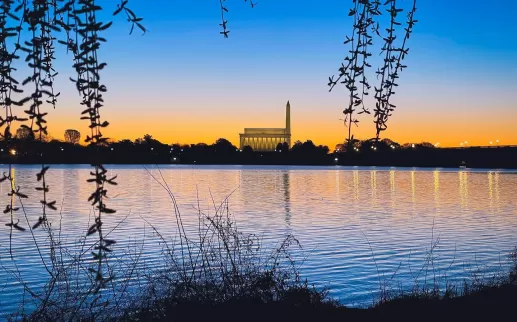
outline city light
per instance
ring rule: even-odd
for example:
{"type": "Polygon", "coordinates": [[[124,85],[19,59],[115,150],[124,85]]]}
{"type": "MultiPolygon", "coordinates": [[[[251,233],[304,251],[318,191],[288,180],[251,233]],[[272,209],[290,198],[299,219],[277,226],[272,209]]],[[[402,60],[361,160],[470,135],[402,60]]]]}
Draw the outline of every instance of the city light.
{"type": "Polygon", "coordinates": [[[16,155],[17,153],[18,152],[14,149],[11,149],[10,152],[12,155],[16,155]]]}
{"type": "Polygon", "coordinates": [[[437,147],[441,144],[438,142],[433,146],[437,147]]]}
{"type": "Polygon", "coordinates": [[[494,142],[490,141],[490,145],[494,144],[492,143],[494,142]]]}
{"type": "Polygon", "coordinates": [[[411,148],[415,148],[415,144],[410,145],[413,147],[411,148]]]}
{"type": "Polygon", "coordinates": [[[338,162],[340,160],[337,158],[335,158],[335,161],[338,162]]]}
{"type": "Polygon", "coordinates": [[[393,145],[390,146],[392,147],[390,148],[395,149],[395,146],[393,145]]]}
{"type": "Polygon", "coordinates": [[[173,161],[176,161],[178,159],[175,157],[174,156],[173,161]]]}

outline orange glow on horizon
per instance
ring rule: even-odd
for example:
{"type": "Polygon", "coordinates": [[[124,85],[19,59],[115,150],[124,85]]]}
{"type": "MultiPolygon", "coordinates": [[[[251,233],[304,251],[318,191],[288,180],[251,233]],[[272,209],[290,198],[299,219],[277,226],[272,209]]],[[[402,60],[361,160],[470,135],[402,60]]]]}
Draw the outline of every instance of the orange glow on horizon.
{"type": "MultiPolygon", "coordinates": [[[[237,146],[239,142],[239,135],[247,125],[233,121],[225,123],[213,121],[219,125],[215,127],[209,122],[203,122],[176,124],[161,119],[151,124],[151,121],[143,122],[120,122],[112,121],[103,134],[115,141],[126,139],[134,140],[147,134],[151,134],[155,139],[167,144],[180,143],[180,144],[213,143],[219,138],[226,138],[237,146]]],[[[428,124],[413,125],[409,122],[394,122],[389,124],[389,128],[381,137],[391,139],[401,144],[427,142],[434,144],[440,142],[439,147],[451,147],[460,146],[460,142],[469,141],[468,146],[489,146],[491,141],[493,146],[498,145],[517,145],[517,133],[508,123],[508,126],[494,124],[490,127],[486,126],[484,131],[471,130],[463,132],[461,127],[444,125],[439,130],[428,124]],[[487,133],[496,133],[491,136],[487,133]]],[[[340,122],[322,122],[311,127],[307,126],[309,122],[293,122],[292,127],[293,138],[292,142],[311,140],[318,145],[327,145],[331,150],[336,144],[343,143],[348,134],[347,128],[340,122]]],[[[50,137],[63,140],[63,134],[66,129],[73,128],[81,131],[81,144],[89,133],[86,122],[75,121],[69,122],[50,123],[50,137]]],[[[375,136],[373,125],[368,128],[366,122],[354,129],[354,137],[363,140],[375,136]]],[[[274,124],[270,127],[280,126],[274,124]]]]}
{"type": "MultiPolygon", "coordinates": [[[[103,135],[116,141],[124,139],[134,140],[147,134],[166,144],[180,144],[213,143],[219,138],[226,138],[235,145],[239,145],[239,134],[247,127],[264,127],[281,128],[285,126],[285,101],[278,99],[274,103],[262,102],[251,102],[244,108],[237,108],[233,102],[227,106],[216,105],[208,109],[197,102],[186,104],[180,108],[177,104],[168,109],[160,107],[148,108],[144,114],[132,103],[128,102],[122,114],[118,103],[107,104],[101,119],[110,121],[110,126],[103,130],[103,135]]],[[[452,108],[446,118],[443,113],[435,113],[432,109],[408,108],[406,102],[403,107],[396,111],[388,123],[388,129],[382,134],[381,138],[389,138],[401,144],[427,142],[433,144],[440,143],[439,147],[452,147],[459,146],[460,142],[468,141],[468,146],[489,146],[491,141],[496,145],[517,145],[517,134],[513,123],[517,116],[517,110],[508,109],[500,117],[494,118],[490,109],[480,109],[473,113],[464,113],[464,108],[452,108]]],[[[298,102],[291,99],[291,116],[292,142],[311,140],[318,145],[327,145],[332,151],[337,144],[343,143],[348,135],[348,130],[340,119],[342,115],[337,105],[331,102],[329,108],[317,109],[318,103],[310,102],[298,102]]],[[[79,119],[80,108],[72,109],[57,109],[49,110],[48,127],[51,136],[62,141],[65,129],[75,129],[81,132],[81,144],[90,132],[87,121],[79,119]]],[[[354,137],[363,140],[375,137],[375,127],[372,119],[361,115],[359,126],[353,126],[354,137]]]]}

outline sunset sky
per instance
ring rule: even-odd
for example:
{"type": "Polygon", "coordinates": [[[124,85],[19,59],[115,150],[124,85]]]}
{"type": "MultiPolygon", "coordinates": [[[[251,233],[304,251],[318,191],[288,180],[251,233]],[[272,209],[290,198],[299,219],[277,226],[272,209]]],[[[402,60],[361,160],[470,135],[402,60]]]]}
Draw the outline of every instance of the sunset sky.
{"type": "MultiPolygon", "coordinates": [[[[338,0],[300,1],[288,0],[261,0],[253,10],[242,0],[228,0],[230,39],[221,37],[219,0],[184,1],[130,0],[130,8],[143,18],[149,32],[144,36],[138,31],[129,36],[129,26],[122,17],[116,17],[114,27],[104,35],[110,40],[102,49],[100,58],[109,64],[102,79],[108,88],[103,116],[112,124],[105,134],[115,139],[142,137],[146,132],[165,143],[211,143],[223,136],[238,145],[238,134],[246,127],[283,127],[286,101],[291,101],[293,141],[311,139],[318,144],[333,145],[343,142],[347,131],[340,120],[347,101],[345,89],[340,87],[329,93],[327,85],[328,77],[335,74],[348,49],[342,42],[351,30],[351,21],[347,14],[352,1],[338,0]]],[[[409,43],[410,51],[394,101],[398,106],[383,136],[402,143],[426,141],[452,147],[466,140],[471,145],[487,145],[489,141],[498,139],[503,144],[517,144],[517,105],[513,91],[517,89],[517,42],[513,41],[517,28],[514,16],[517,6],[514,0],[475,1],[419,0],[415,31],[409,43]]],[[[57,85],[62,93],[56,110],[50,110],[49,127],[52,136],[62,139],[65,128],[76,128],[86,135],[88,122],[79,120],[80,98],[67,77],[72,76],[71,58],[60,54],[57,85]]],[[[353,128],[357,138],[373,137],[375,129],[371,118],[362,117],[359,128],[353,128]]],[[[119,1],[110,0],[101,2],[111,12],[119,1]]],[[[412,1],[403,0],[404,6],[412,1]]]]}

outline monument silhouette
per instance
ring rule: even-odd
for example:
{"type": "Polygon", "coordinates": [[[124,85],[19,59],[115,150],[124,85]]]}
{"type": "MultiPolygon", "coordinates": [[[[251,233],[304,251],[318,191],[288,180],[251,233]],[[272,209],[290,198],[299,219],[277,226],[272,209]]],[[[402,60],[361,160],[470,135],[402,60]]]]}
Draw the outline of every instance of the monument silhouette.
{"type": "Polygon", "coordinates": [[[286,142],[290,148],[291,144],[290,103],[288,100],[286,107],[286,124],[285,128],[245,128],[243,133],[240,134],[240,148],[241,150],[246,146],[250,146],[255,151],[274,151],[279,143],[282,144],[286,142]]]}

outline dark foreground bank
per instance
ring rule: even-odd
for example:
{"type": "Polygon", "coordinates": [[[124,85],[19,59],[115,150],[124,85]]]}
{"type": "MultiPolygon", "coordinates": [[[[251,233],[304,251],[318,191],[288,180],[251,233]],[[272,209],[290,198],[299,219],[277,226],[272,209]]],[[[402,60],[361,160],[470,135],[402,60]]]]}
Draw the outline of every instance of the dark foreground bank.
{"type": "Polygon", "coordinates": [[[451,320],[494,321],[502,319],[511,321],[515,315],[515,305],[517,301],[517,285],[513,283],[505,283],[494,286],[483,286],[462,296],[445,297],[423,293],[403,296],[383,302],[367,309],[346,308],[326,299],[312,296],[309,291],[292,295],[295,297],[269,303],[250,300],[237,300],[217,305],[194,303],[170,303],[161,308],[157,307],[150,311],[146,310],[135,315],[131,318],[126,317],[122,320],[143,321],[292,321],[352,321],[411,320],[415,321],[426,320],[447,321],[451,320]],[[161,312],[158,317],[156,310],[161,312]]]}
{"type": "Polygon", "coordinates": [[[395,321],[403,320],[418,321],[424,320],[447,321],[457,320],[482,321],[512,320],[515,315],[515,305],[517,301],[517,287],[515,283],[506,282],[498,285],[482,286],[461,296],[441,296],[424,293],[402,296],[380,303],[370,308],[364,309],[346,308],[324,298],[315,297],[307,290],[293,294],[293,298],[267,303],[250,300],[238,300],[216,305],[195,303],[169,303],[163,307],[154,309],[161,312],[160,317],[147,310],[134,315],[130,320],[127,316],[124,320],[141,321],[290,321],[395,321]]]}
{"type": "MultiPolygon", "coordinates": [[[[513,320],[517,301],[517,266],[515,264],[508,275],[484,284],[467,283],[460,288],[449,287],[444,293],[434,288],[426,288],[407,294],[401,294],[379,301],[371,307],[362,309],[346,307],[329,298],[326,292],[319,291],[302,282],[289,280],[293,275],[286,275],[280,270],[253,272],[249,275],[238,277],[229,275],[227,280],[219,284],[186,285],[174,281],[163,297],[138,299],[120,311],[113,311],[98,315],[74,315],[72,320],[89,321],[105,320],[114,321],[385,321],[488,321],[513,320]],[[233,292],[232,287],[239,288],[239,296],[226,296],[233,292]],[[185,292],[188,287],[191,291],[185,292]]],[[[46,307],[44,311],[37,312],[26,319],[33,321],[57,321],[63,312],[54,312],[46,307]]],[[[67,311],[63,316],[70,315],[67,311]]]]}

